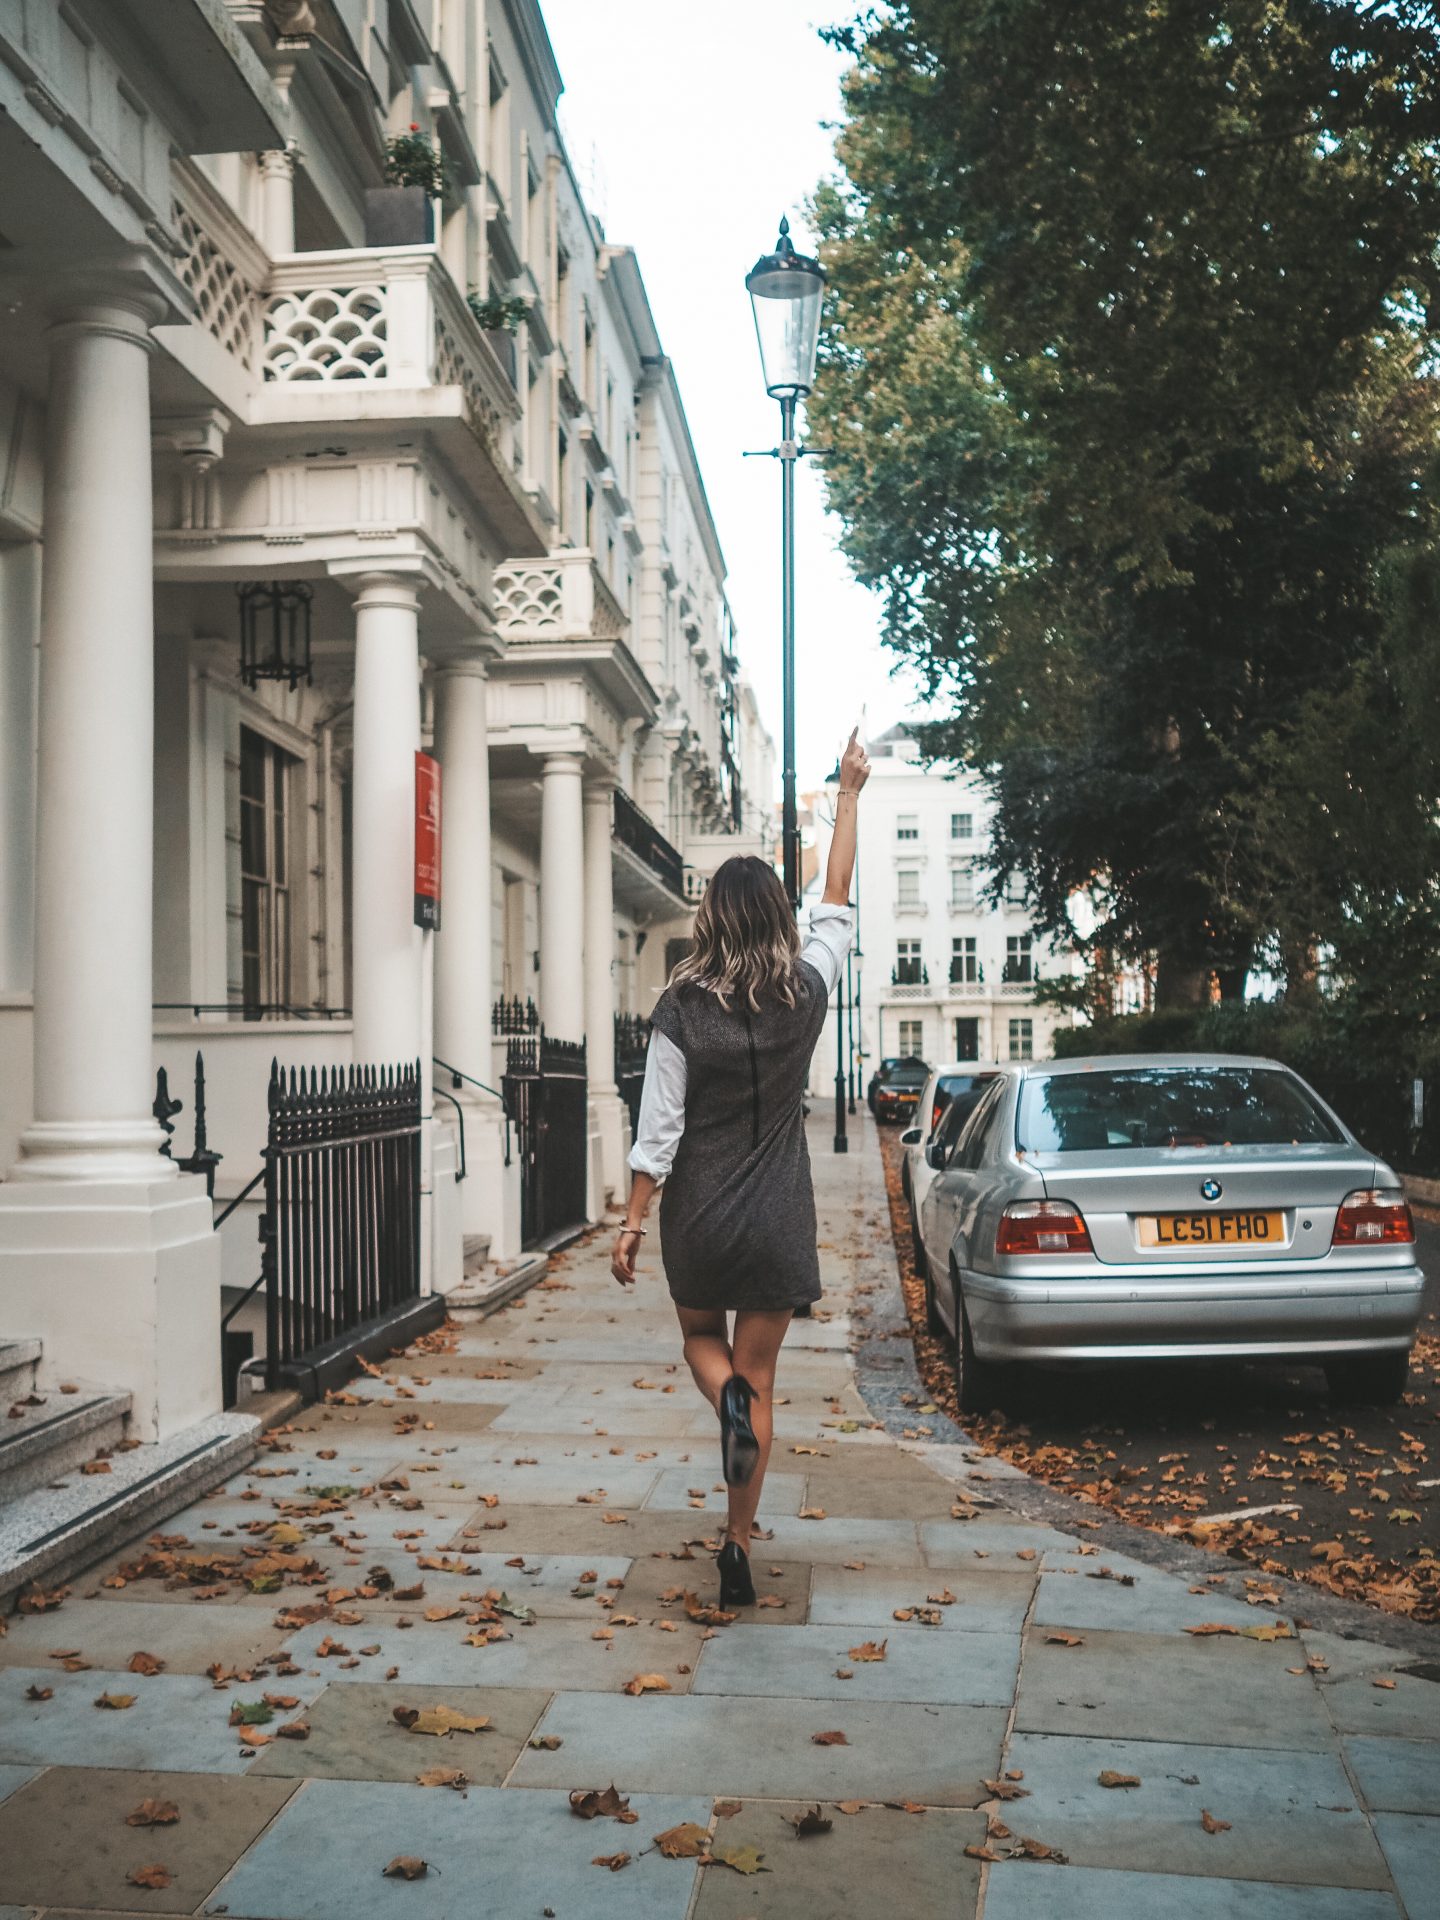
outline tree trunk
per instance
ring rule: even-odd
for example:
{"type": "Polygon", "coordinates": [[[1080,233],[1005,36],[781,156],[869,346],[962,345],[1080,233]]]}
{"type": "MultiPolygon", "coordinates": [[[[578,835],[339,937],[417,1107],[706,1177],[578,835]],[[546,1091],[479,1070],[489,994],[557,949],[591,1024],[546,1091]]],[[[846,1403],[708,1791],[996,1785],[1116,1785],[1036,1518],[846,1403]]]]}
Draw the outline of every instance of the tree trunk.
{"type": "Polygon", "coordinates": [[[1158,964],[1155,1003],[1157,1009],[1199,1008],[1208,1003],[1210,970],[1162,953],[1158,964]]]}
{"type": "Polygon", "coordinates": [[[1288,1007],[1307,1008],[1315,1006],[1319,999],[1319,977],[1317,948],[1313,941],[1299,940],[1285,943],[1282,953],[1282,961],[1285,977],[1284,1002],[1288,1007]]]}

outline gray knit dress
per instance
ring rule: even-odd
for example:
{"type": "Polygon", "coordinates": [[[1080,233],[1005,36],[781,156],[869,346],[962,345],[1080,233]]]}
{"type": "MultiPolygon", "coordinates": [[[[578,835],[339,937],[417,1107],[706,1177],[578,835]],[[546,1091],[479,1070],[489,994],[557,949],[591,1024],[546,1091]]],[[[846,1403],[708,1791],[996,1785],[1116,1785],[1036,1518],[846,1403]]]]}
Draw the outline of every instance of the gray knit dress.
{"type": "Polygon", "coordinates": [[[685,1124],[672,1168],[663,1188],[659,1212],[661,1254],[671,1295],[679,1306],[712,1311],[791,1308],[821,1297],[815,1206],[803,1121],[803,1095],[812,1055],[826,1018],[829,991],[817,968],[802,958],[795,967],[795,1007],[770,996],[752,1014],[735,998],[727,1012],[709,990],[692,985],[665,989],[651,1015],[652,1026],[681,1050],[686,1060],[685,1124]]]}

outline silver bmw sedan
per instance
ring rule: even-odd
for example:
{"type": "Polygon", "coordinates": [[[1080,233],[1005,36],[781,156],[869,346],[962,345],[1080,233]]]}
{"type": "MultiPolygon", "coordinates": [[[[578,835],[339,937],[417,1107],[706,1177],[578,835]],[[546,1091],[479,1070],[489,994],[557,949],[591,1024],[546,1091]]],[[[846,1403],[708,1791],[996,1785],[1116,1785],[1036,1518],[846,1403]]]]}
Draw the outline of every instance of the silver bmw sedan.
{"type": "Polygon", "coordinates": [[[1416,1263],[1413,1222],[1396,1173],[1366,1150],[1304,1080],[1274,1061],[1239,1056],[1151,1054],[1084,1058],[1025,1066],[999,1075],[960,1134],[927,1150],[941,1156],[919,1214],[931,1326],[953,1338],[961,1408],[974,1412],[994,1405],[1029,1363],[1242,1357],[1322,1364],[1335,1397],[1385,1403],[1403,1392],[1425,1278],[1416,1263]]]}

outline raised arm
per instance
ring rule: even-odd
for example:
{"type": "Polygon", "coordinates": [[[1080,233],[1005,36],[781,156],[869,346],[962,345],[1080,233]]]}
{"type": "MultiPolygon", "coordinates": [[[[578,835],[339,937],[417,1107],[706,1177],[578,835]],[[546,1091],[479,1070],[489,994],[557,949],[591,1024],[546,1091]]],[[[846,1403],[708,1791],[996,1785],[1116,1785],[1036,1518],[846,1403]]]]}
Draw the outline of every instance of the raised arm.
{"type": "Polygon", "coordinates": [[[855,863],[858,796],[869,775],[870,763],[863,747],[858,743],[858,725],[853,731],[841,757],[835,823],[829,850],[823,902],[829,905],[848,905],[855,863]]]}

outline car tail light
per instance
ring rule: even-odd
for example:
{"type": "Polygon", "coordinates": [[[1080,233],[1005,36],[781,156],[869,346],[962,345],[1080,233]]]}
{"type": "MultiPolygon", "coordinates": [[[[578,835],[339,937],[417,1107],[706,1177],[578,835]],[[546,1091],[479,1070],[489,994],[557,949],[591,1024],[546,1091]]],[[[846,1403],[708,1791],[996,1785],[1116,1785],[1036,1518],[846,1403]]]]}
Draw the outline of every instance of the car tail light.
{"type": "Polygon", "coordinates": [[[1381,1244],[1414,1243],[1415,1235],[1411,1210],[1399,1189],[1359,1189],[1348,1194],[1338,1209],[1331,1245],[1381,1244]]]}
{"type": "Polygon", "coordinates": [[[1043,1201],[1013,1203],[1006,1208],[997,1229],[996,1255],[1021,1255],[1093,1252],[1087,1227],[1079,1210],[1067,1201],[1043,1201]]]}

